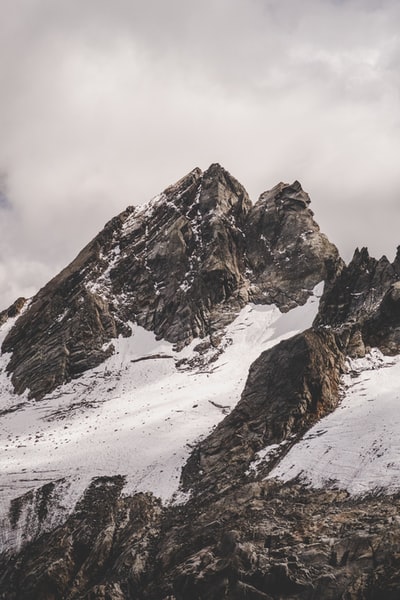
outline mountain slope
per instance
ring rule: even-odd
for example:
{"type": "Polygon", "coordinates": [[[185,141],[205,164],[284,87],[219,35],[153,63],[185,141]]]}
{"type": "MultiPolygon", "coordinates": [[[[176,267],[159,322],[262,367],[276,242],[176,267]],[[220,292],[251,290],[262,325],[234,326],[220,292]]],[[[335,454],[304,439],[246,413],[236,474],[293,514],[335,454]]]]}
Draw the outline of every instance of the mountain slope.
{"type": "Polygon", "coordinates": [[[310,326],[317,312],[318,298],[313,296],[306,305],[284,315],[274,306],[247,305],[221,335],[220,347],[226,350],[216,357],[214,348],[202,355],[205,365],[203,369],[177,368],[179,361],[191,362],[196,356],[196,341],[182,352],[174,351],[171,343],[156,340],[152,333],[132,324],[132,336],[114,341],[114,354],[101,365],[44,397],[40,402],[21,397],[17,405],[14,396],[3,386],[3,406],[8,398],[9,412],[2,416],[2,426],[7,435],[3,442],[0,463],[0,509],[5,517],[0,528],[0,538],[5,546],[19,546],[42,531],[52,527],[57,519],[67,516],[93,477],[119,475],[125,478],[125,493],[152,492],[166,502],[178,491],[181,471],[195,444],[210,433],[212,429],[238,402],[251,364],[263,350],[292,335],[298,330],[310,326]],[[39,491],[38,500],[28,491],[44,484],[53,485],[49,499],[48,518],[38,521],[31,509],[43,500],[39,491]],[[25,500],[21,499],[18,519],[8,514],[10,502],[24,493],[28,494],[25,500]]]}
{"type": "Polygon", "coordinates": [[[376,600],[397,598],[400,585],[398,557],[400,550],[399,498],[400,480],[396,450],[399,425],[396,417],[397,379],[400,329],[398,256],[392,264],[384,257],[377,262],[364,249],[346,266],[313,219],[308,197],[298,182],[276,186],[252,205],[243,187],[217,164],[203,173],[197,168],[143,208],[129,208],[111,221],[65,270],[28,302],[21,300],[0,315],[3,354],[0,358],[1,422],[3,429],[0,535],[5,552],[0,556],[0,597],[9,600],[99,599],[108,600],[209,600],[253,598],[299,600],[376,600]]]}

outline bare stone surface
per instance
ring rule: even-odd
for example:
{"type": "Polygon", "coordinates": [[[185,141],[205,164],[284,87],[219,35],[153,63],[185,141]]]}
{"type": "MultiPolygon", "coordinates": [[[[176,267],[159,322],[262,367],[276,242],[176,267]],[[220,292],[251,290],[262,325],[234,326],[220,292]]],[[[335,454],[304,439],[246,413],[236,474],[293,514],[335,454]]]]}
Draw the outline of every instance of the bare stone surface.
{"type": "Polygon", "coordinates": [[[347,354],[354,357],[363,356],[367,347],[378,347],[386,354],[392,355],[400,353],[400,246],[393,264],[384,256],[378,260],[369,256],[367,248],[356,250],[351,262],[328,281],[321,299],[319,313],[314,323],[316,327],[332,328],[340,335],[347,354]]]}
{"type": "Polygon", "coordinates": [[[238,311],[249,301],[277,304],[283,311],[305,303],[315,285],[341,268],[342,264],[336,249],[319,230],[308,207],[309,199],[297,181],[291,186],[282,183],[265,193],[253,207],[242,185],[219,165],[214,164],[205,172],[195,169],[144,207],[129,208],[109,222],[105,227],[71,264],[39,291],[4,341],[2,351],[13,353],[8,366],[16,392],[21,393],[28,388],[30,397],[39,399],[56,387],[104,361],[114,348],[103,346],[117,336],[130,334],[130,323],[137,323],[182,348],[196,338],[211,338],[235,318],[238,311]]]}
{"type": "Polygon", "coordinates": [[[2,326],[9,318],[13,318],[18,316],[26,303],[26,299],[21,297],[20,297],[7,309],[1,312],[0,313],[0,326],[2,326]]]}
{"type": "Polygon", "coordinates": [[[338,345],[338,341],[332,332],[324,330],[308,330],[264,352],[251,366],[246,384],[239,403],[204,442],[199,443],[184,471],[183,480],[189,488],[198,487],[201,493],[211,493],[235,484],[247,469],[257,452],[267,446],[284,442],[281,452],[274,455],[273,461],[264,465],[264,473],[268,472],[283,453],[287,451],[303,433],[321,418],[336,408],[339,402],[339,385],[345,357],[338,345]]]}
{"type": "Polygon", "coordinates": [[[310,199],[307,193],[303,191],[299,182],[295,181],[292,185],[280,183],[270,191],[262,194],[258,202],[252,207],[246,224],[247,256],[252,273],[250,280],[253,285],[253,297],[265,302],[276,303],[283,311],[305,302],[322,274],[325,281],[341,270],[343,264],[334,248],[325,235],[321,233],[317,224],[313,218],[313,212],[309,209],[310,199]]]}
{"type": "Polygon", "coordinates": [[[296,483],[282,484],[272,481],[239,482],[228,492],[217,494],[208,502],[194,498],[185,506],[164,508],[150,495],[140,494],[128,499],[121,496],[121,482],[117,477],[94,481],[72,516],[51,534],[26,547],[17,557],[3,556],[0,560],[0,598],[7,600],[134,600],[219,600],[224,597],[232,600],[252,598],[270,600],[331,600],[341,598],[352,600],[396,600],[400,584],[400,542],[399,497],[373,496],[354,500],[341,491],[308,490],[296,483]]]}

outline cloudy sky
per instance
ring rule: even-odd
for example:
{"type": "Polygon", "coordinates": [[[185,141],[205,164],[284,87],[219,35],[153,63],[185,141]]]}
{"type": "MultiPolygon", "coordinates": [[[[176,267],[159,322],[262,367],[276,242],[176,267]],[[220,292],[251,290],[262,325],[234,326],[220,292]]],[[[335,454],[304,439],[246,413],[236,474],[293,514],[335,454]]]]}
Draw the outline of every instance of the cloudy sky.
{"type": "Polygon", "coordinates": [[[253,200],[280,181],[299,179],[310,195],[317,220],[348,261],[355,246],[367,245],[375,256],[385,253],[392,259],[400,239],[400,1],[391,0],[157,0],[0,0],[0,309],[20,295],[30,295],[76,255],[106,221],[129,205],[143,203],[196,166],[204,169],[218,161],[246,186],[253,200]]]}

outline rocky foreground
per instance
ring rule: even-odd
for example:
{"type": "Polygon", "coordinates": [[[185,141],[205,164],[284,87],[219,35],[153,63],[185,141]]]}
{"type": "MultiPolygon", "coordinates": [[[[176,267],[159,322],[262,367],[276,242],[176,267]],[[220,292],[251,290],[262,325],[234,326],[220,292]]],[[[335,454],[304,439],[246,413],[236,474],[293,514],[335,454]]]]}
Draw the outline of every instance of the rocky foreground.
{"type": "Polygon", "coordinates": [[[237,598],[272,599],[349,599],[394,600],[398,598],[400,582],[400,497],[377,496],[354,500],[342,491],[312,491],[295,482],[283,485],[273,481],[266,481],[235,485],[207,499],[193,500],[181,507],[165,509],[149,494],[121,497],[122,480],[116,477],[94,481],[67,522],[8,561],[3,558],[0,597],[8,600],[93,599],[123,600],[128,599],[176,600],[237,598]]]}

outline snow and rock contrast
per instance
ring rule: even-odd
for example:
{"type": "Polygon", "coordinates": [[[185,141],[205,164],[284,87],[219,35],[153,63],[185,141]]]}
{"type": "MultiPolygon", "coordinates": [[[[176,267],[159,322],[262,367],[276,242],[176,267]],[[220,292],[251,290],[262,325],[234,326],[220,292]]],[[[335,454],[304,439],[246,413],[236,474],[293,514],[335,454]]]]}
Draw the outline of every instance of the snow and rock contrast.
{"type": "Polygon", "coordinates": [[[400,588],[400,464],[398,459],[400,376],[400,260],[372,259],[366,249],[358,250],[347,267],[314,220],[309,198],[298,183],[276,185],[253,205],[242,185],[216,163],[204,172],[197,168],[143,207],[130,207],[109,222],[76,259],[28,302],[21,298],[0,314],[0,447],[0,598],[10,600],[213,600],[228,599],[353,600],[396,599],[400,588]]]}
{"type": "Polygon", "coordinates": [[[384,357],[378,350],[363,358],[351,361],[348,366],[350,372],[342,378],[343,396],[339,408],[333,413],[319,421],[293,448],[270,474],[271,477],[278,477],[284,480],[299,478],[315,487],[329,487],[348,490],[351,494],[364,495],[372,491],[390,494],[400,490],[400,385],[400,363],[399,358],[384,357]]]}
{"type": "Polygon", "coordinates": [[[181,349],[195,338],[208,338],[212,344],[217,344],[220,329],[230,323],[248,302],[274,304],[285,310],[306,302],[316,284],[343,266],[336,249],[319,230],[308,207],[309,198],[297,183],[292,186],[281,184],[252,205],[243,187],[219,165],[213,165],[203,173],[197,168],[143,207],[128,209],[110,221],[99,235],[79,254],[77,258],[34,297],[29,308],[8,334],[2,345],[2,352],[12,353],[8,368],[17,394],[29,389],[29,398],[39,399],[62,384],[100,364],[113,353],[111,341],[120,335],[130,336],[129,321],[142,326],[181,349]]]}
{"type": "Polygon", "coordinates": [[[127,338],[119,337],[114,343],[114,353],[104,363],[47,395],[39,402],[12,394],[9,383],[1,392],[7,411],[2,414],[3,439],[0,456],[0,510],[6,518],[0,531],[3,546],[20,545],[67,516],[94,477],[122,475],[125,481],[124,493],[151,492],[165,502],[173,501],[179,489],[181,471],[194,448],[238,403],[251,364],[262,351],[306,327],[310,326],[317,312],[319,297],[319,285],[305,305],[283,315],[276,307],[248,304],[221,334],[220,348],[217,357],[214,349],[208,349],[202,355],[202,364],[199,368],[195,341],[182,352],[177,352],[170,343],[156,340],[154,334],[132,324],[132,335],[127,338]],[[35,520],[31,491],[51,484],[46,510],[49,516],[40,523],[35,520]],[[9,512],[9,505],[24,507],[19,516],[9,512]],[[25,501],[15,499],[27,493],[25,501]]]}

